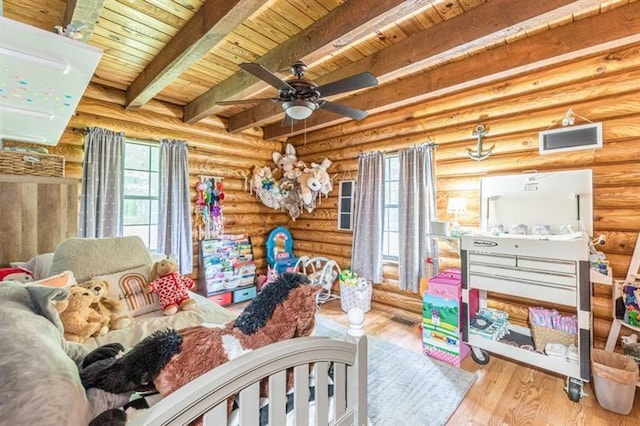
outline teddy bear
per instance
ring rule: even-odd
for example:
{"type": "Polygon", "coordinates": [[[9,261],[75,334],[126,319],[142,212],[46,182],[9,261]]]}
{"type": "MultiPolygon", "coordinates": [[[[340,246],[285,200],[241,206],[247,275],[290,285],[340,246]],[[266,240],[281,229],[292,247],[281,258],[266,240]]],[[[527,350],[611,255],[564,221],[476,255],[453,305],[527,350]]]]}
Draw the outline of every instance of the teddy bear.
{"type": "Polygon", "coordinates": [[[125,328],[132,324],[133,320],[130,315],[122,313],[123,308],[121,302],[115,298],[109,297],[109,285],[108,281],[101,279],[93,279],[81,284],[81,286],[90,290],[100,299],[90,306],[105,318],[103,325],[108,327],[108,330],[115,330],[125,328]]]}
{"type": "Polygon", "coordinates": [[[195,300],[190,298],[187,290],[195,288],[195,282],[191,279],[178,273],[177,263],[173,260],[168,258],[155,263],[152,268],[151,273],[151,283],[144,288],[147,293],[157,293],[160,305],[164,315],[174,315],[179,310],[189,310],[194,308],[196,304],[195,300]]]}
{"type": "Polygon", "coordinates": [[[61,310],[60,317],[64,330],[64,336],[66,340],[79,343],[83,342],[103,329],[104,317],[90,307],[92,304],[98,301],[98,297],[91,291],[83,287],[77,286],[69,287],[70,295],[63,310],[61,306],[56,307],[61,310]]]}
{"type": "Polygon", "coordinates": [[[313,174],[319,185],[319,192],[325,195],[332,191],[333,187],[331,178],[327,171],[333,162],[326,157],[320,164],[313,162],[311,164],[311,173],[313,174]]]}

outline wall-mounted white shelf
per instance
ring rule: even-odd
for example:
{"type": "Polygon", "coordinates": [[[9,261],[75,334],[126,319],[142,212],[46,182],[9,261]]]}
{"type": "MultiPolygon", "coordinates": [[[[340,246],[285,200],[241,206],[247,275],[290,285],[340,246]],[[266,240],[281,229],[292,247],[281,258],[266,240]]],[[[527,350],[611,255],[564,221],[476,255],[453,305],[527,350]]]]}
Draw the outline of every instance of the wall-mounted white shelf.
{"type": "Polygon", "coordinates": [[[607,275],[603,274],[596,270],[592,269],[590,271],[590,281],[593,283],[609,285],[612,285],[612,269],[609,267],[607,271],[608,273],[607,275]]]}
{"type": "Polygon", "coordinates": [[[51,145],[57,144],[90,81],[102,55],[102,50],[88,44],[2,17],[0,17],[0,26],[2,34],[0,40],[0,138],[4,139],[51,145]]]}

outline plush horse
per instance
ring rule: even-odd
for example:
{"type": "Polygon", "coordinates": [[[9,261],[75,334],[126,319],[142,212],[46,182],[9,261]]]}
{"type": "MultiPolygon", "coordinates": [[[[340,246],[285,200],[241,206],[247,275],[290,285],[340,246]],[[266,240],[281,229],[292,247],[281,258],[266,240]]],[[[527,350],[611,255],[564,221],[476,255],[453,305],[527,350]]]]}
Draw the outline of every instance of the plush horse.
{"type": "Polygon", "coordinates": [[[315,315],[317,304],[317,294],[322,290],[322,286],[310,285],[307,276],[295,273],[283,273],[272,283],[264,287],[237,318],[222,327],[208,327],[204,325],[184,329],[180,331],[183,340],[180,353],[174,356],[153,381],[161,395],[165,396],[214,368],[243,354],[266,345],[287,339],[311,335],[315,327],[315,315]]]}

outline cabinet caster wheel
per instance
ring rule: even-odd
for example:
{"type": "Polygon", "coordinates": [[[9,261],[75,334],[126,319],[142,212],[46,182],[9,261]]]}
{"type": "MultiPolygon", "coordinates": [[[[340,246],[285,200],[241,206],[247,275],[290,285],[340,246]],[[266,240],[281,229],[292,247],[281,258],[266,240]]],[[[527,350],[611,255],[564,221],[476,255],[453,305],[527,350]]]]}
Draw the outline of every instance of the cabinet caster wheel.
{"type": "Polygon", "coordinates": [[[473,347],[471,349],[471,354],[472,358],[477,364],[484,365],[488,364],[490,357],[488,351],[481,349],[473,347]]]}
{"type": "Polygon", "coordinates": [[[580,399],[587,395],[583,391],[583,383],[581,380],[569,377],[568,376],[566,383],[565,391],[566,391],[569,399],[574,402],[579,402],[580,399]]]}

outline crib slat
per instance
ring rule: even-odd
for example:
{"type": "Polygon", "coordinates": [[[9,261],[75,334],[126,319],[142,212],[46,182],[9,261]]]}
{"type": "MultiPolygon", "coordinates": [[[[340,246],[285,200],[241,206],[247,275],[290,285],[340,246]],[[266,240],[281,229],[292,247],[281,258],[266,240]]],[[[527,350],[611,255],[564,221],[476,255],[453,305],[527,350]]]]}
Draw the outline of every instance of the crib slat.
{"type": "Polygon", "coordinates": [[[281,425],[286,424],[286,371],[281,371],[275,374],[274,374],[269,377],[269,396],[268,419],[270,425],[281,425]]]}
{"type": "Polygon", "coordinates": [[[334,363],[334,376],[335,414],[335,418],[337,419],[341,417],[345,414],[346,410],[347,395],[346,394],[347,382],[346,369],[346,365],[342,363],[334,363]]]}
{"type": "Polygon", "coordinates": [[[224,424],[225,426],[227,423],[227,404],[226,400],[225,400],[207,412],[203,416],[203,426],[212,426],[224,424]]]}
{"type": "Polygon", "coordinates": [[[307,426],[309,422],[309,364],[304,364],[294,367],[294,406],[295,424],[298,426],[307,426]]]}
{"type": "Polygon", "coordinates": [[[239,395],[240,425],[247,426],[259,425],[259,396],[260,384],[257,382],[240,391],[239,395]]]}
{"type": "Polygon", "coordinates": [[[324,425],[328,424],[329,413],[328,403],[329,405],[328,386],[328,362],[319,362],[315,364],[315,413],[316,425],[324,425]]]}

